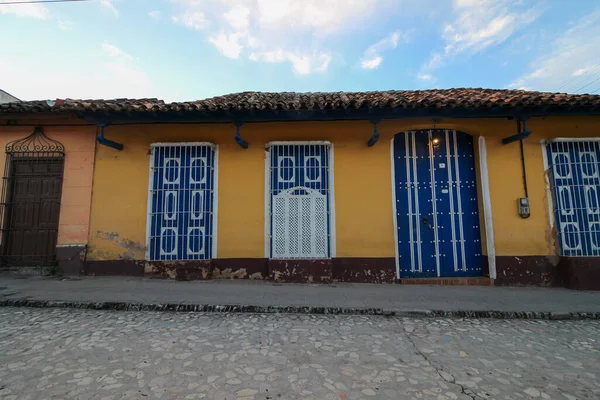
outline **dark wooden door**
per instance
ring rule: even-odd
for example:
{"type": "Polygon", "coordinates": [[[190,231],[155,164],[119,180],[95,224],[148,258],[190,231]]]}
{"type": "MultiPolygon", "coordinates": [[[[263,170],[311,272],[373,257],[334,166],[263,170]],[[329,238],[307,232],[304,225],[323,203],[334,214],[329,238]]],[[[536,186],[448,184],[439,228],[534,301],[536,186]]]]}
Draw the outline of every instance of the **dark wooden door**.
{"type": "Polygon", "coordinates": [[[5,227],[4,263],[10,266],[47,266],[55,262],[55,258],[59,219],[64,163],[64,158],[25,158],[12,160],[8,184],[8,200],[5,227]]]}

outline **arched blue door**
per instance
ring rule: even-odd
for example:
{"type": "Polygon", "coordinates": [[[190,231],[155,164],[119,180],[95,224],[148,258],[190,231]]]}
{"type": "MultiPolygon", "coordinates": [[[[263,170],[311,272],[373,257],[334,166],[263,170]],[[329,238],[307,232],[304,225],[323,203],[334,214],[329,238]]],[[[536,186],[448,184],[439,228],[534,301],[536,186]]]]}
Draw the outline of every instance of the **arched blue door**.
{"type": "Polygon", "coordinates": [[[404,132],[397,134],[394,139],[394,167],[397,227],[398,231],[398,252],[401,277],[433,277],[478,276],[482,275],[482,262],[473,139],[470,135],[452,130],[425,130],[404,132]]]}

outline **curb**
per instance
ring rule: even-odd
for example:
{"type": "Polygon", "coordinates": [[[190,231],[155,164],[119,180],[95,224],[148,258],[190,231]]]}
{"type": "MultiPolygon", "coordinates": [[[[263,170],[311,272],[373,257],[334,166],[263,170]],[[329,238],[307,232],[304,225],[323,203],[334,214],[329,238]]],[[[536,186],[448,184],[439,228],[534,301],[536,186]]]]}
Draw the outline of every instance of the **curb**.
{"type": "Polygon", "coordinates": [[[581,312],[563,313],[551,312],[475,311],[461,310],[457,311],[439,310],[414,310],[410,311],[400,310],[387,310],[380,308],[315,307],[311,306],[270,306],[236,305],[187,304],[177,303],[156,304],[150,303],[104,302],[81,302],[53,301],[18,299],[10,299],[8,300],[0,300],[0,307],[60,308],[95,310],[139,311],[186,312],[219,313],[279,313],[325,315],[376,315],[390,317],[433,318],[437,317],[481,319],[518,319],[541,320],[600,320],[600,312],[581,312]]]}

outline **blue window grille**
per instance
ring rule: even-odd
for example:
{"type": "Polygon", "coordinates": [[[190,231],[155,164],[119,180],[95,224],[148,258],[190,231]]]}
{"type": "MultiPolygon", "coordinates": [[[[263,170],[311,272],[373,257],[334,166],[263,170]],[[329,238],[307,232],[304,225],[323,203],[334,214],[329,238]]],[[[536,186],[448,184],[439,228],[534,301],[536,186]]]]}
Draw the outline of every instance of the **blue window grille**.
{"type": "Polygon", "coordinates": [[[580,140],[574,139],[557,139],[547,143],[546,147],[554,211],[561,255],[568,256],[600,256],[600,142],[587,139],[580,140]]]}
{"type": "Polygon", "coordinates": [[[148,209],[149,213],[148,224],[148,260],[201,260],[213,258],[216,244],[214,235],[216,224],[215,211],[215,186],[216,182],[215,171],[217,154],[215,145],[200,143],[167,143],[152,145],[148,209]]]}
{"type": "Polygon", "coordinates": [[[270,258],[297,259],[303,258],[316,259],[331,257],[331,226],[333,222],[331,215],[331,183],[330,179],[331,145],[325,142],[305,144],[283,143],[269,145],[268,169],[269,183],[269,197],[270,258]]]}

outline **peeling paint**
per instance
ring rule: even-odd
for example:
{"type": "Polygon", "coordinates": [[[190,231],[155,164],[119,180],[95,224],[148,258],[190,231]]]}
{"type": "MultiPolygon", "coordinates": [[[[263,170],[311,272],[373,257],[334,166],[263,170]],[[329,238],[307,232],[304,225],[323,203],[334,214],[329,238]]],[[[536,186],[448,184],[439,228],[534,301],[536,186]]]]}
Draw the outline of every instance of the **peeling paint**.
{"type": "Polygon", "coordinates": [[[143,258],[143,255],[146,251],[146,246],[126,238],[121,238],[119,232],[96,231],[96,237],[102,240],[112,242],[126,251],[117,254],[113,254],[105,251],[94,250],[92,258],[97,259],[104,259],[108,260],[112,259],[135,260],[143,258]]]}
{"type": "Polygon", "coordinates": [[[269,260],[268,268],[269,272],[269,278],[278,282],[313,282],[328,283],[332,282],[332,263],[331,259],[319,260],[310,260],[269,260]]]}

